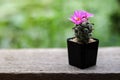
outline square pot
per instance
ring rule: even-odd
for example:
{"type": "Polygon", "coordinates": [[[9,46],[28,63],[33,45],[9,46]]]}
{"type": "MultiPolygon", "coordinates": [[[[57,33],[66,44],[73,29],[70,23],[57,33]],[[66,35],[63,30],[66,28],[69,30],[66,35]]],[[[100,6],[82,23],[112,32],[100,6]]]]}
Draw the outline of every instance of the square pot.
{"type": "Polygon", "coordinates": [[[67,39],[68,53],[68,60],[70,65],[75,66],[79,68],[84,69],[90,67],[94,65],[96,65],[97,55],[98,50],[99,40],[94,38],[92,38],[96,41],[94,42],[93,42],[86,44],[82,44],[71,41],[72,40],[69,40],[74,38],[69,38],[67,39]]]}

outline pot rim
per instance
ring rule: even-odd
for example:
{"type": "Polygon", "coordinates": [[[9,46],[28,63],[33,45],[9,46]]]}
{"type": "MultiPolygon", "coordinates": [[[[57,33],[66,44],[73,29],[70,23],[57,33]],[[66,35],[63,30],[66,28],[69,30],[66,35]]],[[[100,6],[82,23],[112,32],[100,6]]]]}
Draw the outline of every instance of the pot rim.
{"type": "MultiPolygon", "coordinates": [[[[77,44],[81,44],[80,43],[74,42],[69,40],[74,38],[76,37],[70,37],[72,38],[67,38],[67,41],[72,42],[77,44]]],[[[90,44],[98,42],[99,44],[99,39],[93,38],[91,38],[95,40],[95,42],[88,43],[86,44],[90,44]]],[[[83,43],[80,45],[85,45],[83,43]]]]}

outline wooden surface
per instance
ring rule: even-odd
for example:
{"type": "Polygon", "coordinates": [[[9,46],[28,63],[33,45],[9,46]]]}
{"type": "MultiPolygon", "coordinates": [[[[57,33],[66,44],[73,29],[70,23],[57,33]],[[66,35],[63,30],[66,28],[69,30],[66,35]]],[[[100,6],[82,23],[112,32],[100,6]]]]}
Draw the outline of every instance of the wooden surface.
{"type": "MultiPolygon", "coordinates": [[[[89,74],[89,76],[88,78],[95,74],[98,75],[98,76],[96,79],[100,77],[99,75],[101,75],[106,76],[104,75],[113,76],[113,79],[109,79],[109,77],[105,78],[106,79],[113,80],[117,80],[119,77],[120,79],[120,47],[109,47],[107,48],[99,48],[98,54],[97,65],[86,69],[84,70],[79,69],[75,67],[68,65],[68,62],[67,49],[1,49],[0,52],[0,80],[1,80],[2,76],[3,78],[7,78],[4,76],[8,76],[8,78],[12,78],[14,77],[18,78],[14,80],[18,80],[21,75],[25,75],[25,74],[29,76],[31,75],[31,76],[35,74],[41,74],[39,75],[46,76],[42,74],[48,74],[47,76],[53,75],[55,74],[57,76],[56,74],[58,74],[65,77],[65,75],[69,78],[68,74],[72,75],[73,74],[74,76],[79,75],[78,77],[82,76],[82,74],[85,78],[84,74],[87,75],[89,74]],[[19,74],[20,76],[18,76],[19,74]],[[118,78],[116,79],[114,78],[118,78]]],[[[53,79],[51,78],[47,80],[51,80],[53,79]]],[[[28,79],[22,79],[25,80],[30,80],[28,79]]],[[[81,78],[83,79],[81,80],[87,80],[85,79],[81,78]]],[[[11,80],[9,79],[4,79],[7,80],[11,80]]],[[[77,78],[76,76],[76,80],[78,80],[77,78]]],[[[71,78],[68,80],[72,80],[71,78]]],[[[42,79],[40,80],[44,80],[46,79],[42,79]]],[[[54,79],[53,80],[56,80],[58,80],[57,79],[54,79]]],[[[59,80],[63,80],[62,79],[58,79],[59,80]]],[[[37,75],[33,76],[35,77],[37,75]]],[[[29,78],[31,77],[26,77],[29,78]]],[[[38,80],[40,79],[35,79],[38,80]]],[[[87,79],[90,80],[92,79],[87,79]]]]}
{"type": "Polygon", "coordinates": [[[65,49],[29,49],[7,50],[0,50],[0,73],[12,73],[10,72],[17,73],[50,73],[120,73],[120,48],[100,48],[98,53],[97,66],[92,67],[84,70],[79,69],[75,67],[68,65],[68,61],[67,50],[65,49]]]}

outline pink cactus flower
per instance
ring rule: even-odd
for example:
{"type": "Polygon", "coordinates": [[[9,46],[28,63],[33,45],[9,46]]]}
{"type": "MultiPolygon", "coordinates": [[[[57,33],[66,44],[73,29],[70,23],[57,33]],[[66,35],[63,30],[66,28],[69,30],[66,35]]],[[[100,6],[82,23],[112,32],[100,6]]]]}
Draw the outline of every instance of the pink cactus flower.
{"type": "Polygon", "coordinates": [[[83,23],[81,22],[85,22],[91,17],[93,17],[93,14],[87,12],[83,10],[79,10],[78,12],[78,10],[73,13],[75,14],[71,16],[70,21],[71,21],[75,24],[78,24],[76,25],[83,23]]]}

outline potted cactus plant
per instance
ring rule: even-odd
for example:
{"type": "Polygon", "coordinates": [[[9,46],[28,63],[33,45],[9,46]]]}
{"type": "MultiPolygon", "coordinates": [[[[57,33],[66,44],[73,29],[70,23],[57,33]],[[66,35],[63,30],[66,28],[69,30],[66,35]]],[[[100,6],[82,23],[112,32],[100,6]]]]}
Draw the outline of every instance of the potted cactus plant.
{"type": "Polygon", "coordinates": [[[97,39],[92,37],[93,23],[91,23],[88,21],[90,17],[93,17],[93,14],[87,12],[83,10],[77,10],[77,12],[76,10],[72,16],[71,15],[70,21],[74,23],[75,24],[75,28],[74,26],[73,28],[75,35],[74,37],[70,38],[67,39],[68,53],[69,64],[73,66],[75,66],[79,68],[84,69],[94,65],[96,65],[97,55],[98,48],[99,42],[99,40],[97,39]]]}

